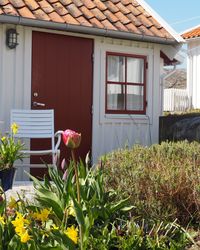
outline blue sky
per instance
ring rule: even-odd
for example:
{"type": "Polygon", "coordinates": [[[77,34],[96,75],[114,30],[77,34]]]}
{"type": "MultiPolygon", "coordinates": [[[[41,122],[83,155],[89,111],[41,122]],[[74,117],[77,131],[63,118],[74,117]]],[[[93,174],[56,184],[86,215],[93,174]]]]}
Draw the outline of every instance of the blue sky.
{"type": "Polygon", "coordinates": [[[200,0],[145,0],[166,22],[177,32],[179,33],[197,25],[200,24],[200,0]]]}

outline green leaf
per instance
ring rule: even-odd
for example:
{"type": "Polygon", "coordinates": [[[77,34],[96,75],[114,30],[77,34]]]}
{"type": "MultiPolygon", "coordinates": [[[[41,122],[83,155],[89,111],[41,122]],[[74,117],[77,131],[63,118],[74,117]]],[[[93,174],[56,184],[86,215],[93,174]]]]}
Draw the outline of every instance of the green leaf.
{"type": "Polygon", "coordinates": [[[72,195],[73,204],[74,202],[74,207],[76,215],[77,223],[78,221],[79,226],[81,226],[83,234],[84,234],[85,230],[85,224],[84,215],[82,209],[82,207],[78,203],[74,197],[72,195]]]}
{"type": "Polygon", "coordinates": [[[120,210],[126,207],[127,207],[129,199],[130,198],[125,198],[127,199],[122,200],[115,204],[113,205],[112,203],[111,205],[109,204],[107,205],[108,209],[109,207],[110,213],[115,213],[115,212],[120,210]]]}
{"type": "Polygon", "coordinates": [[[36,192],[36,199],[43,205],[47,207],[52,208],[53,211],[57,216],[61,221],[63,218],[63,213],[64,209],[61,202],[55,194],[48,190],[42,188],[38,188],[35,192],[36,192]]]}

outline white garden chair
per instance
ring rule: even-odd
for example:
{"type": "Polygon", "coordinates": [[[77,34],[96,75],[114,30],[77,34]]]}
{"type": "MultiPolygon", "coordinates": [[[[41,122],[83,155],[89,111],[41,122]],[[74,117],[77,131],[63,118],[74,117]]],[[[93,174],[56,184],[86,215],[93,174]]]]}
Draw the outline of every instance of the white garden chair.
{"type": "MultiPolygon", "coordinates": [[[[21,151],[24,155],[52,155],[52,163],[56,168],[56,162],[59,158],[60,154],[59,145],[60,147],[61,137],[61,132],[63,131],[58,131],[54,134],[54,110],[11,110],[11,124],[16,123],[19,127],[18,132],[19,133],[15,134],[15,138],[25,139],[42,138],[49,138],[51,141],[51,148],[43,150],[25,150],[25,149],[21,151]],[[57,136],[57,142],[54,141],[57,136]]],[[[41,164],[39,165],[34,164],[33,166],[36,167],[41,167],[41,164]]]]}

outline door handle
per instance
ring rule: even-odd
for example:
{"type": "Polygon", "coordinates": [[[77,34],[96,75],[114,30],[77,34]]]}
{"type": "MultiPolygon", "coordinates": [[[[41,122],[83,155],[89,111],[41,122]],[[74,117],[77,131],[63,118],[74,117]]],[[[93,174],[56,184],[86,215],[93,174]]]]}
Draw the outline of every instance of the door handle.
{"type": "Polygon", "coordinates": [[[36,107],[41,106],[39,107],[44,107],[46,105],[44,103],[34,102],[33,101],[33,106],[36,107]]]}

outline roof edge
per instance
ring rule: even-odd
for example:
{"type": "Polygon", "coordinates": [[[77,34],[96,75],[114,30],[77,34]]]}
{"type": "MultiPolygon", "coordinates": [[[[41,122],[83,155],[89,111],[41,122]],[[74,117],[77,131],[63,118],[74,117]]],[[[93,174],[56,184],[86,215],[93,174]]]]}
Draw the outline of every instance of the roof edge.
{"type": "Polygon", "coordinates": [[[157,12],[153,9],[143,0],[137,0],[137,2],[155,18],[156,18],[159,23],[175,38],[177,42],[181,43],[185,43],[185,40],[170,26],[157,12]]]}
{"type": "Polygon", "coordinates": [[[200,24],[199,24],[195,26],[185,30],[179,33],[179,34],[183,35],[183,34],[191,31],[199,27],[200,27],[200,24]]]}
{"type": "Polygon", "coordinates": [[[177,44],[177,40],[164,38],[157,37],[147,36],[140,34],[111,30],[105,29],[94,28],[94,27],[81,26],[70,24],[54,22],[25,18],[20,16],[4,15],[0,15],[0,23],[8,23],[17,25],[21,25],[33,27],[43,28],[57,30],[64,31],[73,32],[91,35],[101,36],[120,39],[131,40],[147,42],[170,45],[175,45],[177,44]]]}

